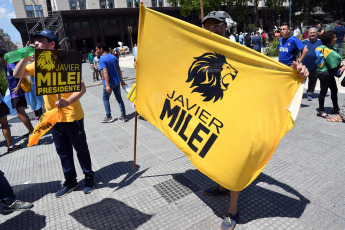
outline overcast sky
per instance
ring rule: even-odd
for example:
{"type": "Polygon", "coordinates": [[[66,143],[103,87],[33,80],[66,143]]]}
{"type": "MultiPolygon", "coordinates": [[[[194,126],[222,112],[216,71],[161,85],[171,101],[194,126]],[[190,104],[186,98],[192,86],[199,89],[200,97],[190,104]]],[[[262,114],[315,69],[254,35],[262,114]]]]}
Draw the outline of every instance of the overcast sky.
{"type": "Polygon", "coordinates": [[[12,42],[16,42],[17,41],[21,43],[22,43],[21,39],[20,34],[17,29],[13,26],[10,20],[11,18],[15,18],[15,15],[12,3],[12,0],[0,0],[0,28],[4,30],[4,33],[8,33],[11,38],[12,42]]]}

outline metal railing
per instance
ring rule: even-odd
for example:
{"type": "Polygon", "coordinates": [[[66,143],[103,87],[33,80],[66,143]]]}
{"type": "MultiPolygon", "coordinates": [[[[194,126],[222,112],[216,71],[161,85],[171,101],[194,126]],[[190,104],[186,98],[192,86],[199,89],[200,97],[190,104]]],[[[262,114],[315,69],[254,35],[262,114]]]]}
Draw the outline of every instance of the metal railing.
{"type": "Polygon", "coordinates": [[[47,9],[47,16],[43,16],[45,15],[40,13],[41,17],[30,17],[26,18],[25,22],[28,35],[30,42],[31,42],[31,34],[40,30],[48,29],[54,32],[60,39],[60,47],[64,50],[70,50],[70,46],[69,41],[65,34],[63,21],[62,19],[61,12],[59,11],[52,11],[52,9],[48,9],[46,2],[45,0],[42,6],[43,9],[47,9]]]}

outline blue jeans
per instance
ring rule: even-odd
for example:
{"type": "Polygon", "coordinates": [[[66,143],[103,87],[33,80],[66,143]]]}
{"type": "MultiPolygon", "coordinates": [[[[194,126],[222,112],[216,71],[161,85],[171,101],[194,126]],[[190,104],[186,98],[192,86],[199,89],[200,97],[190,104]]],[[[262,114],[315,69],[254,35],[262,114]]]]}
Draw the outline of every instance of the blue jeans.
{"type": "MultiPolygon", "coordinates": [[[[119,104],[121,112],[121,116],[125,116],[126,114],[124,103],[121,96],[121,87],[119,83],[118,85],[114,86],[110,86],[111,89],[114,93],[116,99],[119,104]]],[[[112,93],[108,94],[104,85],[103,86],[103,101],[106,113],[106,116],[107,118],[111,117],[111,112],[109,100],[111,94],[112,93]]]]}
{"type": "Polygon", "coordinates": [[[0,198],[1,202],[5,204],[5,205],[9,205],[13,203],[14,202],[16,198],[13,190],[9,183],[5,177],[3,172],[0,169],[0,198]]]}
{"type": "Polygon", "coordinates": [[[341,58],[342,54],[342,51],[343,43],[338,43],[338,42],[334,44],[334,46],[337,50],[337,51],[341,58]]]}
{"type": "Polygon", "coordinates": [[[53,126],[52,131],[53,138],[56,148],[58,154],[60,158],[63,171],[67,186],[68,185],[74,185],[77,183],[76,179],[77,177],[73,157],[73,147],[76,151],[76,154],[80,165],[85,176],[92,176],[93,172],[91,166],[91,160],[85,134],[84,127],[83,118],[82,120],[71,122],[60,122],[53,126]]]}

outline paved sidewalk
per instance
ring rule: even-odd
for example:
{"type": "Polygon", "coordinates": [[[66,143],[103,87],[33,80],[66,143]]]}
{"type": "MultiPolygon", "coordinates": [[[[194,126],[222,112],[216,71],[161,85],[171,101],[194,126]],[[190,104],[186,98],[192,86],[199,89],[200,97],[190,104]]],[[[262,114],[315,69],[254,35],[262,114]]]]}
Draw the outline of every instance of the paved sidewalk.
{"type": "MultiPolygon", "coordinates": [[[[203,197],[202,190],[214,184],[211,180],[196,170],[185,155],[166,138],[161,132],[146,121],[138,119],[137,170],[133,170],[134,109],[125,97],[125,91],[121,90],[130,121],[125,123],[118,121],[106,124],[99,123],[105,115],[102,99],[102,85],[93,83],[88,63],[83,65],[83,74],[86,85],[91,85],[81,100],[85,114],[85,128],[98,187],[90,194],[84,195],[81,189],[59,199],[55,198],[55,192],[59,189],[63,176],[59,159],[54,146],[51,134],[44,136],[37,146],[22,149],[10,154],[6,154],[7,149],[4,137],[0,134],[0,167],[15,190],[18,199],[35,203],[34,209],[24,212],[16,212],[6,215],[0,213],[0,229],[8,230],[13,229],[155,229],[218,229],[228,206],[229,198],[203,197]]],[[[342,230],[345,226],[344,160],[345,124],[339,123],[330,123],[316,116],[317,98],[310,102],[303,99],[301,109],[294,128],[283,138],[273,157],[257,180],[241,193],[239,204],[241,218],[236,229],[337,229],[342,230]]],[[[18,117],[8,117],[14,141],[26,145],[26,141],[20,137],[27,132],[18,117]]],[[[130,85],[135,82],[132,55],[119,59],[126,82],[130,85]]],[[[113,117],[120,117],[120,111],[114,96],[110,99],[113,117]]],[[[76,160],[78,179],[83,187],[83,175],[76,160]]],[[[332,111],[330,96],[326,100],[326,112],[332,111]]],[[[27,109],[33,125],[37,125],[32,111],[27,109]]],[[[345,94],[339,94],[339,103],[341,107],[345,94]]]]}

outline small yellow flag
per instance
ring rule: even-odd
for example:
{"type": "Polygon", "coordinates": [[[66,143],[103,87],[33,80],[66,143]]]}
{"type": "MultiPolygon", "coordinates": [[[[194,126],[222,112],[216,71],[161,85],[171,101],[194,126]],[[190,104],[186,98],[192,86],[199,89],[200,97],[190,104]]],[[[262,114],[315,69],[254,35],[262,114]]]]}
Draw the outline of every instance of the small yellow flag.
{"type": "Polygon", "coordinates": [[[40,122],[35,128],[33,134],[29,136],[29,139],[27,147],[29,147],[33,145],[37,145],[39,141],[39,139],[53,127],[57,122],[61,122],[62,114],[62,110],[59,112],[58,108],[51,109],[53,110],[48,111],[41,116],[40,122]]]}
{"type": "Polygon", "coordinates": [[[300,100],[292,100],[300,85],[301,80],[293,69],[253,50],[203,29],[147,8],[141,7],[138,39],[137,74],[137,90],[136,108],[141,115],[160,130],[187,155],[195,167],[210,178],[226,188],[235,191],[241,191],[253,181],[261,172],[273,154],[281,138],[294,126],[294,117],[288,107],[300,108],[290,103],[300,104],[300,100]]]}
{"type": "Polygon", "coordinates": [[[131,88],[128,94],[127,95],[127,99],[130,101],[135,105],[136,103],[136,83],[134,83],[131,88]]]}

